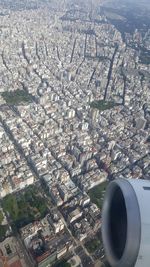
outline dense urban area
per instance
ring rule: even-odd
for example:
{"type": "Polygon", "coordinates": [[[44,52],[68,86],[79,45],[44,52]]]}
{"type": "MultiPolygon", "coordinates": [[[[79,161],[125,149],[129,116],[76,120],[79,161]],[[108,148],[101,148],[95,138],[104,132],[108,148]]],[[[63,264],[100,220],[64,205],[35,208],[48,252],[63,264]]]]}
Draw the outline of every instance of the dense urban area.
{"type": "Polygon", "coordinates": [[[101,239],[101,213],[103,200],[107,185],[112,180],[118,178],[150,179],[150,19],[149,15],[150,5],[143,2],[133,6],[131,2],[120,1],[80,0],[31,0],[0,0],[0,266],[7,267],[108,267],[101,239]]]}

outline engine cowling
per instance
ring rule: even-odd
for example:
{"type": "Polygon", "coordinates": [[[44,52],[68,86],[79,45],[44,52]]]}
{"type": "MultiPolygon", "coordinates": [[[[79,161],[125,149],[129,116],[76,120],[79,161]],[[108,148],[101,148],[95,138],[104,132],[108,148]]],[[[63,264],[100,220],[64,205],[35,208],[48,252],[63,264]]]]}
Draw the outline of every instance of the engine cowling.
{"type": "Polygon", "coordinates": [[[106,192],[103,206],[102,215],[102,235],[103,243],[106,255],[108,261],[112,267],[150,267],[150,181],[134,179],[117,179],[109,183],[106,192]]]}

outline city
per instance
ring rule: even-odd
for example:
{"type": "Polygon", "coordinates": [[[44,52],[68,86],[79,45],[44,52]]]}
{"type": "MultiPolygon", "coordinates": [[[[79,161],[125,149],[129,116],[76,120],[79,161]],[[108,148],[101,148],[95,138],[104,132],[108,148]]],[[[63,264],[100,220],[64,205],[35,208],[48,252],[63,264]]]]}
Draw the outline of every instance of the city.
{"type": "Polygon", "coordinates": [[[101,214],[104,195],[108,183],[112,180],[121,177],[150,180],[150,20],[148,16],[150,6],[145,10],[144,3],[139,13],[138,5],[132,16],[128,11],[130,6],[114,5],[106,1],[92,0],[85,1],[76,0],[52,1],[0,0],[0,118],[0,266],[21,267],[30,267],[34,266],[75,267],[107,267],[104,250],[101,240],[101,214]]]}

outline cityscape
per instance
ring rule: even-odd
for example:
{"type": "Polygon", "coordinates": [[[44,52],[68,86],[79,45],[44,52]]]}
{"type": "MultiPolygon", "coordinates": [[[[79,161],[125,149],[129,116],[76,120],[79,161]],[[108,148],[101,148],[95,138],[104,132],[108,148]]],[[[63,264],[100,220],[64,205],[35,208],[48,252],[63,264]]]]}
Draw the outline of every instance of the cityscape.
{"type": "Polygon", "coordinates": [[[102,208],[105,193],[108,183],[117,178],[150,179],[150,16],[150,3],[146,0],[142,2],[136,0],[134,4],[129,0],[116,1],[94,0],[31,0],[0,0],[0,267],[110,267],[106,259],[101,236],[102,208]]]}

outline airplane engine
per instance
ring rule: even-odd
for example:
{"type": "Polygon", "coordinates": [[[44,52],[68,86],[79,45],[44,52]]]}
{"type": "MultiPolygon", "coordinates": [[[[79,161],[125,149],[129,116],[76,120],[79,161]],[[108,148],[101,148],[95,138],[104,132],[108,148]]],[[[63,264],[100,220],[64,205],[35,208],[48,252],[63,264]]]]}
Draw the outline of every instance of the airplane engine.
{"type": "Polygon", "coordinates": [[[109,183],[107,188],[103,206],[102,215],[102,235],[103,243],[107,259],[109,263],[112,267],[150,267],[150,181],[134,179],[117,179],[109,183]]]}

